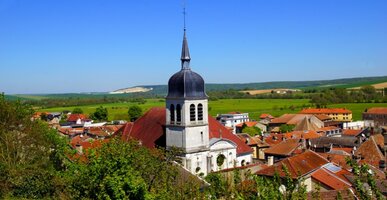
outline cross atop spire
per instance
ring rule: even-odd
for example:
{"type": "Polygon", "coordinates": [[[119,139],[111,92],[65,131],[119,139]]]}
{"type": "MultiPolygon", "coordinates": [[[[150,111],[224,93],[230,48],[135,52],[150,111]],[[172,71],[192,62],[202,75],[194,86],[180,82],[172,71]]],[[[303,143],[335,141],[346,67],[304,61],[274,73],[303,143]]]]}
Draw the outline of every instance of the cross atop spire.
{"type": "Polygon", "coordinates": [[[190,60],[191,60],[189,51],[188,44],[186,36],[186,24],[185,15],[186,17],[185,4],[183,9],[184,21],[184,31],[183,42],[182,47],[181,60],[182,69],[190,69],[190,64],[189,66],[190,60]]]}

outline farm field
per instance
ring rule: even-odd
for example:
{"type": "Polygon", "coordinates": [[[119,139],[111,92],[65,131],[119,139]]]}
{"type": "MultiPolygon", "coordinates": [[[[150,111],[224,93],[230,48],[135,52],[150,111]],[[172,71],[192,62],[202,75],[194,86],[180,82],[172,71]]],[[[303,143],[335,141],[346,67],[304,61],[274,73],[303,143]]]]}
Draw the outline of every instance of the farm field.
{"type": "MultiPolygon", "coordinates": [[[[310,107],[309,100],[307,99],[223,99],[215,101],[209,101],[209,111],[210,115],[215,116],[221,113],[226,113],[234,111],[244,112],[248,112],[251,119],[257,120],[262,113],[269,113],[272,115],[277,117],[286,113],[297,113],[304,107],[310,107]]],[[[79,106],[75,106],[81,108],[86,115],[94,112],[97,107],[102,106],[108,108],[109,120],[123,119],[128,120],[127,112],[129,107],[133,105],[138,105],[145,111],[152,107],[165,107],[165,99],[146,99],[146,104],[140,104],[131,102],[123,103],[113,103],[79,106]]],[[[374,107],[387,107],[387,103],[350,103],[346,104],[337,104],[329,105],[328,107],[336,108],[343,107],[353,111],[353,120],[360,120],[362,112],[367,108],[374,107]]],[[[38,110],[40,111],[55,112],[55,111],[60,112],[64,110],[72,111],[75,107],[58,107],[38,110]]]]}

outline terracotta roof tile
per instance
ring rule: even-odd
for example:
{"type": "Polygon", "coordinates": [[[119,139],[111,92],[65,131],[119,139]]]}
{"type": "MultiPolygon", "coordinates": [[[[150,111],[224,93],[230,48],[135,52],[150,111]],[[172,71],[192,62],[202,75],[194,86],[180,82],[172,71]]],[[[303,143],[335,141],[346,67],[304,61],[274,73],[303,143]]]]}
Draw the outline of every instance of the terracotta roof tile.
{"type": "Polygon", "coordinates": [[[376,167],[379,167],[379,161],[385,159],[379,147],[374,138],[375,138],[375,136],[371,136],[366,142],[362,143],[354,155],[361,156],[361,163],[367,163],[376,167]]]}
{"type": "Polygon", "coordinates": [[[351,156],[339,154],[325,153],[318,153],[322,156],[328,160],[332,163],[334,163],[346,169],[350,169],[352,168],[348,165],[347,164],[346,159],[350,159],[351,157],[351,156]]]}
{"type": "Polygon", "coordinates": [[[283,134],[285,138],[292,139],[305,139],[318,138],[322,136],[315,131],[311,130],[307,131],[309,130],[305,131],[294,131],[286,133],[283,134]]]}
{"type": "Polygon", "coordinates": [[[291,156],[293,152],[294,151],[300,146],[299,139],[288,139],[265,150],[265,154],[275,155],[286,156],[291,156]]]}
{"type": "Polygon", "coordinates": [[[271,133],[269,136],[264,138],[264,142],[270,145],[271,146],[279,143],[283,141],[284,134],[283,136],[283,134],[279,134],[271,133]]]}
{"type": "Polygon", "coordinates": [[[351,184],[343,180],[334,174],[323,168],[321,168],[316,171],[312,173],[312,178],[315,179],[320,182],[334,190],[343,190],[351,187],[351,184]]]}
{"type": "Polygon", "coordinates": [[[353,112],[349,110],[344,108],[305,108],[307,109],[303,109],[300,113],[305,114],[323,114],[338,113],[345,114],[345,113],[349,114],[353,112]]]}
{"type": "Polygon", "coordinates": [[[78,120],[78,119],[85,120],[87,119],[87,116],[84,114],[70,114],[70,115],[67,119],[68,122],[74,122],[78,120]]]}
{"type": "Polygon", "coordinates": [[[237,124],[236,127],[240,128],[244,125],[242,124],[246,124],[247,127],[251,127],[255,126],[258,122],[254,121],[247,121],[249,122],[245,122],[237,124]]]}
{"type": "Polygon", "coordinates": [[[300,176],[303,176],[310,173],[324,165],[328,163],[328,160],[314,152],[310,150],[308,150],[304,152],[304,153],[296,155],[292,157],[289,157],[278,162],[273,165],[261,170],[256,173],[257,175],[270,176],[274,176],[277,172],[280,176],[284,178],[285,174],[282,169],[282,166],[285,166],[288,170],[292,178],[296,178],[300,176]]]}
{"type": "Polygon", "coordinates": [[[330,120],[332,118],[327,115],[323,114],[315,114],[315,116],[319,119],[323,121],[328,120],[330,120]]]}
{"type": "Polygon", "coordinates": [[[368,110],[364,113],[371,114],[387,114],[387,107],[375,107],[367,109],[368,110]]]}
{"type": "Polygon", "coordinates": [[[362,130],[358,130],[348,129],[343,129],[343,133],[344,135],[357,136],[360,132],[361,134],[362,130]]]}
{"type": "Polygon", "coordinates": [[[269,119],[273,119],[275,118],[271,115],[267,113],[264,113],[260,115],[260,119],[271,118],[269,119]]]}

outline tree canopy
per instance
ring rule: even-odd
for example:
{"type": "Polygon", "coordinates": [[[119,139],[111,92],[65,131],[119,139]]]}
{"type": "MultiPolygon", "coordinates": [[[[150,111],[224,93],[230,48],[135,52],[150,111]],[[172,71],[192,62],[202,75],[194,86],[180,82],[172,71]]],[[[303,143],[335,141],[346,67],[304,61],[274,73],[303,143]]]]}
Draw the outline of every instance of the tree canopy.
{"type": "Polygon", "coordinates": [[[97,110],[89,116],[94,120],[103,121],[107,121],[108,119],[108,112],[107,108],[105,108],[101,106],[95,109],[97,110]]]}
{"type": "Polygon", "coordinates": [[[130,106],[128,112],[129,117],[130,121],[134,121],[139,118],[142,114],[142,110],[141,107],[140,107],[137,105],[132,105],[134,106],[130,106]]]}

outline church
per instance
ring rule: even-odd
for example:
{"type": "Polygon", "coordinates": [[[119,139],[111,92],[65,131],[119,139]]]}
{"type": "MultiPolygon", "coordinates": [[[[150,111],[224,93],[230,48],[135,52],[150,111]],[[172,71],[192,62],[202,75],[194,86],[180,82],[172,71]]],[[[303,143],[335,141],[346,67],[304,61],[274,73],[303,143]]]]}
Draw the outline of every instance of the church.
{"type": "Polygon", "coordinates": [[[191,59],[186,34],[186,28],[184,32],[181,56],[181,69],[170,78],[168,84],[168,91],[165,108],[156,107],[151,109],[133,123],[127,123],[123,130],[122,136],[124,140],[134,139],[139,140],[141,144],[150,148],[161,147],[169,148],[174,147],[180,148],[183,152],[181,156],[182,160],[182,164],[185,169],[196,175],[206,175],[211,172],[247,165],[252,162],[252,154],[253,150],[246,144],[221,124],[214,118],[208,114],[208,97],[205,91],[205,84],[203,78],[198,74],[191,70],[190,63],[191,59]]]}

